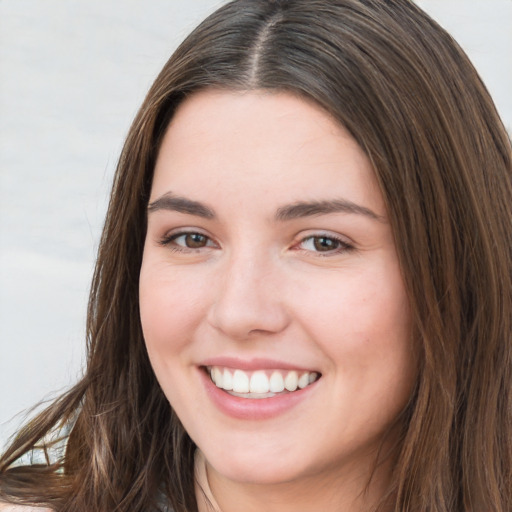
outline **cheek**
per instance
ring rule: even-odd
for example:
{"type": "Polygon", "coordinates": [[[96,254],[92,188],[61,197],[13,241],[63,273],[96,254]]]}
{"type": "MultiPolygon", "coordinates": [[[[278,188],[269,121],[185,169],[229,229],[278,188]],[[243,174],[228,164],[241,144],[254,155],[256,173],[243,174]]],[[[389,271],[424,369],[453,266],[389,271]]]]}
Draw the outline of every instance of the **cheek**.
{"type": "MultiPolygon", "coordinates": [[[[391,272],[386,276],[384,272],[354,272],[337,275],[333,273],[323,282],[317,282],[314,290],[307,290],[308,283],[304,283],[303,290],[296,290],[297,306],[302,312],[301,316],[305,319],[304,326],[321,333],[318,339],[333,340],[332,348],[346,348],[353,344],[355,350],[366,344],[392,343],[410,336],[410,314],[406,294],[399,274],[391,272]]],[[[379,347],[373,345],[373,350],[379,347]]]]}
{"type": "Polygon", "coordinates": [[[188,401],[183,401],[183,382],[189,377],[191,342],[202,315],[202,304],[197,293],[198,283],[184,277],[182,273],[174,269],[170,272],[169,267],[158,262],[154,266],[146,263],[142,264],[139,286],[140,313],[143,334],[150,362],[156,377],[168,401],[182,414],[190,409],[188,401]]]}
{"type": "Polygon", "coordinates": [[[162,268],[162,264],[142,264],[140,277],[139,290],[140,311],[142,328],[148,351],[151,357],[153,353],[170,353],[182,349],[187,343],[196,324],[204,315],[204,288],[189,273],[186,277],[179,271],[162,268]]]}
{"type": "Polygon", "coordinates": [[[388,267],[378,271],[361,273],[351,272],[349,277],[332,275],[329,281],[312,293],[301,295],[305,298],[301,304],[302,326],[324,354],[329,358],[334,377],[342,394],[348,385],[352,393],[376,407],[378,403],[393,402],[388,411],[400,409],[408,398],[416,377],[416,359],[412,342],[409,305],[398,268],[388,267]]]}

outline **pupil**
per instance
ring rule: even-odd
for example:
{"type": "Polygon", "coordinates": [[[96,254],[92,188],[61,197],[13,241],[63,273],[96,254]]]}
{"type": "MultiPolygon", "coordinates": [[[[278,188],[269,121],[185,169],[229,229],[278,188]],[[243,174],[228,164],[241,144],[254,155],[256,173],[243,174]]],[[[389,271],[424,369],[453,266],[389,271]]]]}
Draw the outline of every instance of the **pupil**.
{"type": "Polygon", "coordinates": [[[314,246],[317,251],[323,251],[323,252],[335,249],[337,246],[337,241],[334,240],[330,238],[324,237],[316,237],[314,240],[314,246]]]}
{"type": "Polygon", "coordinates": [[[203,235],[196,233],[192,233],[194,234],[188,234],[186,237],[186,246],[190,248],[200,248],[205,246],[206,244],[206,237],[203,235]]]}

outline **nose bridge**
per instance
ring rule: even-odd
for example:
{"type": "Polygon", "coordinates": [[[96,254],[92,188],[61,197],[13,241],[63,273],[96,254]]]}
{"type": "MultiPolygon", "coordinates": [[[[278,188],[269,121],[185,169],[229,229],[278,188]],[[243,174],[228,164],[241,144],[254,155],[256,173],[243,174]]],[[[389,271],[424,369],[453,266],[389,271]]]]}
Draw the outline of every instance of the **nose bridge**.
{"type": "Polygon", "coordinates": [[[215,299],[210,312],[210,323],[229,337],[239,339],[244,339],[257,332],[269,334],[282,331],[288,323],[287,318],[282,285],[279,278],[279,266],[275,260],[268,252],[252,247],[245,247],[237,251],[233,251],[223,264],[222,275],[218,282],[215,299]]]}

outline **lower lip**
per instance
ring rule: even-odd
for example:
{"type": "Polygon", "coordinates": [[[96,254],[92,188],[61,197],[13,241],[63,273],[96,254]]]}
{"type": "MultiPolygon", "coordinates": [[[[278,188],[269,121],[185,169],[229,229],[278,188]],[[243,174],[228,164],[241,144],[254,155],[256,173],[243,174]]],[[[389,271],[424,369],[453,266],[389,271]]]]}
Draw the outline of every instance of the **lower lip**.
{"type": "Polygon", "coordinates": [[[214,404],[223,413],[234,418],[246,420],[263,420],[273,418],[286,412],[294,407],[307,398],[316,386],[318,381],[302,389],[292,392],[282,394],[267,398],[259,398],[253,399],[234,396],[216,386],[212,381],[209,375],[201,367],[200,372],[207,393],[214,404]]]}

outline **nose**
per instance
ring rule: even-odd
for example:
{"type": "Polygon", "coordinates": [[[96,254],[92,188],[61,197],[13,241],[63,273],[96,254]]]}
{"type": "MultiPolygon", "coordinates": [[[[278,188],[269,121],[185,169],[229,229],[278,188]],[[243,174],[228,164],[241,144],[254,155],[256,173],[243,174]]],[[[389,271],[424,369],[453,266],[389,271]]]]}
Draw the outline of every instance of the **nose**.
{"type": "Polygon", "coordinates": [[[232,339],[239,340],[248,340],[257,335],[262,336],[275,334],[283,331],[289,323],[289,315],[286,309],[284,288],[277,265],[261,255],[247,254],[231,258],[225,262],[225,266],[220,277],[217,282],[217,288],[214,299],[208,314],[208,321],[213,327],[232,339]]]}

